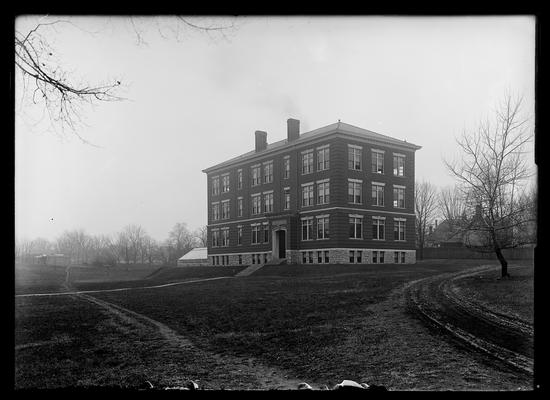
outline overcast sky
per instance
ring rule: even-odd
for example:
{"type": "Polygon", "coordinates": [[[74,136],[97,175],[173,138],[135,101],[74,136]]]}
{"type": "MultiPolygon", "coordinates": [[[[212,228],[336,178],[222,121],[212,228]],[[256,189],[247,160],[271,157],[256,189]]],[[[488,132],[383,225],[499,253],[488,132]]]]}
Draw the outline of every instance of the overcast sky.
{"type": "MultiPolygon", "coordinates": [[[[238,28],[227,32],[225,37],[182,30],[178,41],[169,29],[175,26],[175,19],[108,17],[62,18],[74,22],[43,30],[62,64],[77,77],[92,82],[120,79],[124,86],[121,93],[127,101],[103,103],[85,113],[85,125],[77,132],[96,146],[87,145],[72,136],[62,137],[44,129],[44,122],[35,124],[40,110],[16,102],[15,183],[16,237],[56,239],[64,230],[82,228],[91,234],[114,234],[130,223],[141,225],[152,237],[162,241],[176,222],[186,222],[192,230],[207,223],[206,176],[200,170],[253,149],[255,130],[268,131],[268,143],[286,138],[286,118],[299,118],[303,132],[331,124],[337,120],[420,145],[422,149],[416,153],[416,179],[429,181],[441,187],[454,184],[441,160],[456,153],[455,138],[490,114],[507,89],[524,97],[524,111],[534,119],[535,18],[526,16],[510,17],[264,17],[224,19],[220,23],[234,22],[238,28]]],[[[16,20],[16,30],[27,31],[39,18],[26,17],[16,20]]],[[[22,89],[20,81],[16,79],[16,90],[22,89]]]]}

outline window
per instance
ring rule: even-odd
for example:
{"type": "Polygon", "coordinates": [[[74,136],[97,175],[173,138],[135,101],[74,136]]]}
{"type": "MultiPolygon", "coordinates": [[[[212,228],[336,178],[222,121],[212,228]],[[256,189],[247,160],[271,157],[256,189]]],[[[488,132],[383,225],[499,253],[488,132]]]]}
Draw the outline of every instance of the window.
{"type": "Polygon", "coordinates": [[[222,178],[222,193],[229,192],[229,175],[223,175],[222,178]]]}
{"type": "Polygon", "coordinates": [[[267,263],[268,259],[267,258],[267,253],[264,253],[263,256],[263,260],[264,264],[267,263]]]}
{"type": "Polygon", "coordinates": [[[264,193],[264,213],[273,212],[273,192],[269,193],[264,193]]]}
{"type": "Polygon", "coordinates": [[[348,145],[348,169],[355,170],[361,170],[361,166],[362,148],[358,146],[356,146],[348,145]]]}
{"type": "Polygon", "coordinates": [[[265,243],[269,243],[269,228],[268,224],[264,224],[262,225],[263,231],[263,242],[265,243]]]}
{"type": "Polygon", "coordinates": [[[314,192],[314,187],[313,183],[302,186],[302,206],[305,207],[314,205],[314,195],[313,190],[314,192]]]}
{"type": "Polygon", "coordinates": [[[230,217],[230,204],[229,200],[225,201],[222,201],[222,219],[229,219],[230,217]]]}
{"type": "Polygon", "coordinates": [[[283,160],[283,177],[284,179],[288,179],[290,176],[290,159],[289,157],[285,157],[283,160]]]}
{"type": "Polygon", "coordinates": [[[262,166],[259,165],[251,167],[252,175],[252,186],[255,186],[260,185],[261,181],[261,167],[262,166]]]}
{"type": "Polygon", "coordinates": [[[384,174],[384,153],[381,151],[377,151],[373,150],[372,153],[372,173],[384,174]]]}
{"type": "Polygon", "coordinates": [[[376,206],[384,206],[384,186],[380,184],[374,183],[372,183],[372,204],[376,206]]]}
{"type": "Polygon", "coordinates": [[[213,203],[212,206],[212,220],[219,220],[220,216],[219,203],[213,203]]]}
{"type": "Polygon", "coordinates": [[[394,220],[394,240],[400,241],[404,241],[405,239],[405,221],[403,220],[394,220]]]}
{"type": "Polygon", "coordinates": [[[393,172],[394,176],[404,176],[404,164],[405,156],[400,154],[394,154],[393,157],[393,172]]]}
{"type": "Polygon", "coordinates": [[[302,240],[312,240],[313,222],[313,218],[310,218],[302,220],[302,240]]]}
{"type": "Polygon", "coordinates": [[[269,162],[269,163],[264,164],[264,169],[263,182],[266,183],[271,183],[273,180],[273,162],[269,162]]]}
{"type": "Polygon", "coordinates": [[[384,227],[385,229],[385,220],[379,217],[373,217],[373,239],[378,240],[384,240],[385,236],[384,227]]]}
{"type": "Polygon", "coordinates": [[[401,262],[404,263],[405,263],[405,254],[406,254],[405,252],[401,252],[401,262]]]}
{"type": "Polygon", "coordinates": [[[251,243],[253,244],[257,244],[259,243],[260,235],[260,225],[253,225],[252,228],[252,238],[251,243]]]}
{"type": "Polygon", "coordinates": [[[252,264],[255,264],[256,259],[255,254],[252,254],[252,264]]]}
{"type": "Polygon", "coordinates": [[[238,245],[242,245],[242,226],[239,226],[237,229],[237,243],[238,245]]]}
{"type": "Polygon", "coordinates": [[[317,263],[321,264],[322,262],[323,264],[323,252],[321,251],[317,251],[317,263]]]}
{"type": "Polygon", "coordinates": [[[397,252],[394,252],[394,263],[397,263],[395,264],[399,263],[399,252],[395,251],[397,252]]]}
{"type": "Polygon", "coordinates": [[[238,257],[238,264],[241,265],[242,263],[242,255],[239,254],[238,257]]]}
{"type": "Polygon", "coordinates": [[[220,187],[219,176],[218,178],[217,176],[212,178],[212,195],[219,195],[220,187]]]}
{"type": "Polygon", "coordinates": [[[362,237],[362,218],[358,217],[349,217],[349,237],[355,239],[361,239],[362,237]]]}
{"type": "Polygon", "coordinates": [[[317,204],[329,204],[330,190],[329,182],[321,182],[317,184],[317,204]]]}
{"type": "Polygon", "coordinates": [[[380,263],[384,263],[384,257],[385,253],[384,251],[380,251],[379,254],[379,261],[380,263]]]}
{"type": "Polygon", "coordinates": [[[348,201],[349,203],[360,204],[362,203],[362,197],[361,199],[362,189],[362,185],[361,181],[350,181],[352,180],[348,181],[348,201]]]}
{"type": "Polygon", "coordinates": [[[302,252],[302,263],[305,264],[307,263],[307,252],[302,252]]]}
{"type": "Polygon", "coordinates": [[[242,189],[243,185],[243,173],[242,169],[239,169],[237,172],[237,189],[242,189]]]}
{"type": "Polygon", "coordinates": [[[284,208],[285,210],[289,210],[290,208],[290,191],[289,189],[285,189],[284,192],[284,208]]]}
{"type": "Polygon", "coordinates": [[[313,150],[310,150],[303,153],[302,154],[302,174],[308,174],[313,172],[313,150]]]}
{"type": "Polygon", "coordinates": [[[327,250],[325,251],[324,252],[325,263],[329,263],[329,251],[327,250]]]}
{"type": "Polygon", "coordinates": [[[261,195],[259,194],[252,196],[252,214],[255,215],[260,214],[261,212],[261,195]]]}
{"type": "Polygon", "coordinates": [[[349,253],[349,261],[350,263],[354,263],[355,259],[355,252],[354,250],[350,250],[349,253]]]}
{"type": "Polygon", "coordinates": [[[323,217],[325,216],[321,217],[317,217],[317,239],[328,239],[329,237],[329,217],[323,217]]]}
{"type": "Polygon", "coordinates": [[[309,263],[313,263],[313,251],[309,251],[308,253],[308,257],[309,263]]]}
{"type": "Polygon", "coordinates": [[[378,263],[378,251],[373,251],[372,256],[372,262],[374,263],[378,263]]]}
{"type": "Polygon", "coordinates": [[[357,263],[362,263],[362,251],[357,251],[357,255],[356,260],[357,263]]]}
{"type": "Polygon", "coordinates": [[[320,171],[329,169],[330,155],[330,150],[328,146],[327,147],[321,148],[317,150],[317,170],[320,171]]]}
{"type": "Polygon", "coordinates": [[[397,208],[405,208],[405,188],[401,187],[398,187],[394,186],[393,192],[393,206],[397,208]]]}
{"type": "Polygon", "coordinates": [[[212,231],[212,247],[218,247],[220,244],[220,233],[217,229],[216,231],[212,231]]]}
{"type": "Polygon", "coordinates": [[[229,228],[225,228],[221,230],[221,246],[224,247],[228,247],[229,245],[229,228]]]}
{"type": "Polygon", "coordinates": [[[237,215],[238,217],[242,217],[243,215],[243,198],[241,197],[237,199],[237,215]]]}

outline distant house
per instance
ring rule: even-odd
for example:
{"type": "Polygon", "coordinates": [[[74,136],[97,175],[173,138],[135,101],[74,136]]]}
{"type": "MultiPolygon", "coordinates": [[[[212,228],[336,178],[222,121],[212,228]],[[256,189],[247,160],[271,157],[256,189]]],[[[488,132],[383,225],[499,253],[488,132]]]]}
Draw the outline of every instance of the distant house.
{"type": "Polygon", "coordinates": [[[464,247],[464,232],[459,230],[457,225],[450,223],[447,219],[439,223],[436,219],[435,226],[429,226],[429,232],[426,239],[426,243],[425,247],[443,247],[447,248],[451,247],[455,248],[460,247],[464,247]]]}
{"type": "Polygon", "coordinates": [[[209,265],[208,261],[207,252],[207,247],[199,247],[191,250],[180,258],[178,259],[177,264],[179,266],[205,266],[209,265]]]}

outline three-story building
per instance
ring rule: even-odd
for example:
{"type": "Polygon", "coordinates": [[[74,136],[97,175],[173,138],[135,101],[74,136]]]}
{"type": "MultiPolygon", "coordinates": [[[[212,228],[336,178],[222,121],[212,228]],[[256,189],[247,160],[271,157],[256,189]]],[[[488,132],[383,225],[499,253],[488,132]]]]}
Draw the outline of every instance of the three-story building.
{"type": "Polygon", "coordinates": [[[266,131],[255,131],[255,150],[203,170],[208,178],[208,261],[214,265],[264,264],[269,261],[293,263],[415,263],[415,244],[414,184],[415,152],[420,146],[339,122],[300,135],[298,119],[287,119],[287,139],[268,144],[266,131]]]}

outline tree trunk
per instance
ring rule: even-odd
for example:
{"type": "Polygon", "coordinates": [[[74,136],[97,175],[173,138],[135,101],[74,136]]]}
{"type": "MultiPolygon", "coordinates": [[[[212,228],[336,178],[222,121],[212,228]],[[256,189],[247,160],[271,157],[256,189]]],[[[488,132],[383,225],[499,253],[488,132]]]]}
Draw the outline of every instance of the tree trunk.
{"type": "Polygon", "coordinates": [[[501,277],[503,278],[508,277],[510,276],[508,272],[508,264],[502,253],[501,249],[498,247],[496,247],[495,250],[496,255],[501,265],[501,277]]]}

